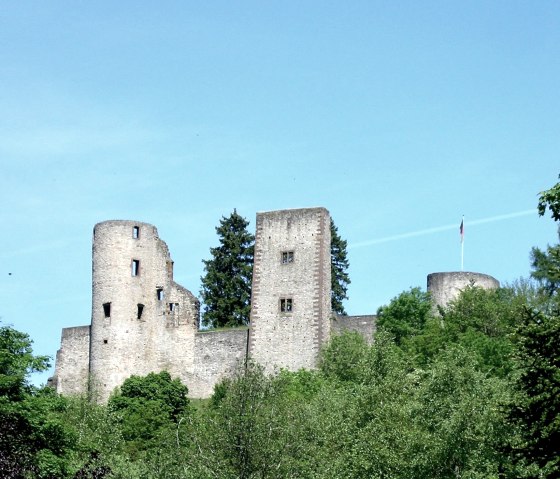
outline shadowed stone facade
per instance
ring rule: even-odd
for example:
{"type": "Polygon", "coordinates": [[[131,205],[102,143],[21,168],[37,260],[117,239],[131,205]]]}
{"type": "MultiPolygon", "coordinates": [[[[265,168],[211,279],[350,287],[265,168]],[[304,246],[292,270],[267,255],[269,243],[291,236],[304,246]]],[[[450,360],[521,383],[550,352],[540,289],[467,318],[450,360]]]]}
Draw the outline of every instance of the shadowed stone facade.
{"type": "MultiPolygon", "coordinates": [[[[356,330],[372,343],[375,331],[376,316],[332,316],[330,306],[331,267],[330,262],[330,216],[325,208],[306,208],[257,213],[251,317],[251,325],[247,328],[212,331],[199,331],[199,301],[194,295],[173,280],[173,263],[166,243],[160,239],[156,227],[147,223],[117,220],[99,223],[94,227],[92,261],[92,307],[91,326],[63,328],[60,349],[57,354],[55,373],[49,382],[61,394],[83,394],[89,392],[97,401],[105,402],[114,389],[130,376],[165,370],[188,386],[190,397],[209,398],[215,385],[242,365],[248,355],[271,372],[283,368],[293,370],[316,367],[321,347],[335,334],[356,330]]],[[[500,285],[489,275],[462,273],[435,273],[428,276],[428,286],[437,304],[444,305],[470,283],[489,289],[500,285]]]]}

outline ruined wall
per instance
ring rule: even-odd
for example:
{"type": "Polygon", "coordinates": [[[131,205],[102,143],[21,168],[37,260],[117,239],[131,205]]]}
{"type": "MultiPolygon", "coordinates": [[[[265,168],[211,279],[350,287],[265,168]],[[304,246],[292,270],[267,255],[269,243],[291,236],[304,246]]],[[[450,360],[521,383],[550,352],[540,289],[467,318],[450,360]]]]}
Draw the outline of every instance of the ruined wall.
{"type": "Polygon", "coordinates": [[[461,291],[471,284],[486,289],[494,289],[500,286],[500,282],[491,276],[482,273],[466,272],[441,272],[429,274],[427,278],[427,289],[431,294],[435,306],[446,306],[452,300],[458,297],[461,291]]]}
{"type": "Polygon", "coordinates": [[[363,336],[369,344],[373,344],[373,339],[376,329],[377,316],[373,315],[347,316],[337,315],[331,319],[331,330],[332,334],[341,334],[345,332],[356,332],[363,336]]]}
{"type": "MultiPolygon", "coordinates": [[[[255,255],[250,329],[198,332],[199,302],[191,293],[173,281],[173,264],[166,244],[159,237],[156,227],[145,223],[129,221],[108,221],[95,225],[92,258],[92,311],[91,326],[64,328],[52,383],[61,394],[86,393],[88,382],[98,401],[106,401],[112,391],[132,374],[141,375],[165,370],[188,386],[190,397],[209,398],[216,383],[232,375],[245,359],[247,352],[270,373],[282,368],[293,370],[316,367],[321,348],[333,334],[356,330],[371,343],[376,329],[376,316],[331,316],[330,301],[330,215],[324,207],[257,213],[255,255]]],[[[486,288],[498,288],[500,283],[489,275],[467,272],[432,273],[428,277],[428,288],[436,304],[444,305],[470,284],[486,288]]]]}
{"type": "Polygon", "coordinates": [[[271,372],[278,368],[297,370],[301,368],[315,368],[320,348],[330,338],[330,286],[331,282],[330,255],[330,216],[325,208],[310,208],[268,212],[257,214],[249,351],[251,357],[271,372]]]}
{"type": "Polygon", "coordinates": [[[105,401],[113,390],[132,374],[142,375],[167,369],[172,376],[186,379],[186,371],[192,370],[194,359],[194,336],[198,327],[199,302],[190,292],[173,281],[173,264],[166,244],[159,238],[156,227],[145,223],[129,221],[106,221],[95,226],[93,240],[92,307],[90,357],[90,370],[92,385],[100,401],[105,401]]]}
{"type": "Polygon", "coordinates": [[[243,365],[246,355],[249,329],[245,328],[236,329],[213,331],[201,331],[196,334],[195,339],[194,362],[192,373],[188,375],[185,382],[189,388],[189,396],[196,398],[206,398],[212,395],[215,384],[228,377],[232,377],[236,370],[243,365]]]}
{"type": "Polygon", "coordinates": [[[78,327],[63,328],[61,338],[61,345],[56,356],[56,363],[54,376],[51,380],[51,385],[61,394],[69,395],[74,394],[86,394],[89,375],[90,326],[80,326],[78,327]]]}

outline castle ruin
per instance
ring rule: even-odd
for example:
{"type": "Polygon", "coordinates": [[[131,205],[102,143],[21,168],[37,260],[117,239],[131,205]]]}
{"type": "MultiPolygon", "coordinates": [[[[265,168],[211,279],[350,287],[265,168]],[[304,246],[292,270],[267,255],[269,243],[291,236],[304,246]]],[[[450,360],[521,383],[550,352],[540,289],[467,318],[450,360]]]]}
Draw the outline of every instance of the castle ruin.
{"type": "MultiPolygon", "coordinates": [[[[312,369],[317,366],[320,349],[332,335],[347,330],[357,331],[371,343],[375,332],[375,316],[333,316],[330,307],[331,268],[330,261],[330,216],[326,208],[307,208],[257,213],[250,327],[219,330],[199,330],[199,301],[192,293],[173,280],[173,263],[166,243],[160,239],[156,227],[147,223],[119,220],[101,222],[94,227],[92,257],[92,313],[90,326],[63,328],[52,384],[60,394],[94,393],[98,401],[105,402],[114,389],[130,376],[165,370],[188,386],[190,397],[203,398],[211,396],[215,384],[230,376],[248,355],[271,373],[282,368],[294,371],[304,368],[312,369]]],[[[496,287],[500,284],[492,277],[475,273],[434,273],[428,277],[428,287],[437,303],[444,305],[470,283],[485,287],[496,287]]]]}

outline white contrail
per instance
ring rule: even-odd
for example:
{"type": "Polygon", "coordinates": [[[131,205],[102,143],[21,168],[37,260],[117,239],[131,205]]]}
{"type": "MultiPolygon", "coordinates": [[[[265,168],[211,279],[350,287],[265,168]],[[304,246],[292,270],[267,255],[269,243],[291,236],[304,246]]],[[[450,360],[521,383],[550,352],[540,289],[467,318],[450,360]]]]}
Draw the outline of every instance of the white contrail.
{"type": "MultiPolygon", "coordinates": [[[[459,229],[459,223],[455,224],[450,224],[416,231],[369,240],[354,243],[349,245],[348,248],[357,248],[398,240],[437,233],[454,229],[459,229]]],[[[537,214],[537,209],[531,209],[486,218],[464,222],[466,231],[470,226],[494,222],[532,214],[537,214]]]]}

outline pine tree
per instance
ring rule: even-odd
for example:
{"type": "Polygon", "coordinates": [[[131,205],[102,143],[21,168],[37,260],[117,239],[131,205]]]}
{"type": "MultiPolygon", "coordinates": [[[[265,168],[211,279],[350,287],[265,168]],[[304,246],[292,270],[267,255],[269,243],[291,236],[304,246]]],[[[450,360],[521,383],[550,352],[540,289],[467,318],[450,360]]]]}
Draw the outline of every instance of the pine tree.
{"type": "Polygon", "coordinates": [[[331,217],[330,229],[331,227],[331,306],[332,312],[343,315],[347,314],[342,303],[343,299],[348,299],[347,292],[347,288],[351,281],[347,272],[349,266],[349,262],[347,258],[347,241],[340,238],[338,230],[331,217]]]}
{"type": "Polygon", "coordinates": [[[237,213],[235,209],[228,218],[222,217],[220,224],[216,229],[221,246],[209,249],[213,259],[203,260],[205,267],[205,275],[201,278],[202,284],[201,295],[204,306],[202,322],[204,326],[215,327],[246,325],[249,321],[254,243],[254,236],[247,231],[248,221],[237,213]]]}

